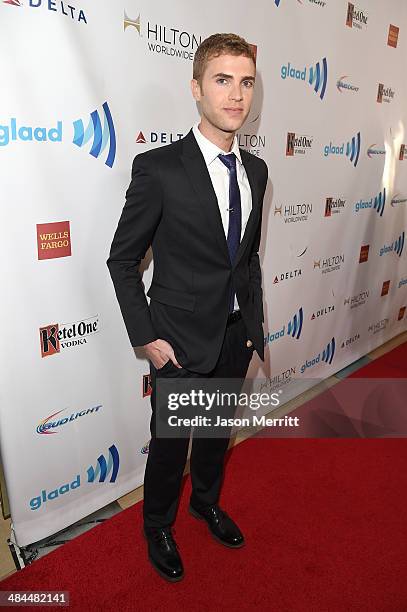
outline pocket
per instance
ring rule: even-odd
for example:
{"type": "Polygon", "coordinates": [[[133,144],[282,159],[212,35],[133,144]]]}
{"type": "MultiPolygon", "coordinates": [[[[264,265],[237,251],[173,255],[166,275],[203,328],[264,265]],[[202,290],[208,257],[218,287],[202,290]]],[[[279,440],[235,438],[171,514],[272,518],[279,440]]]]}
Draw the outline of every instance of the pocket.
{"type": "Polygon", "coordinates": [[[172,360],[170,358],[164,365],[159,368],[156,368],[157,372],[161,372],[165,369],[166,369],[169,364],[173,364],[172,360]]]}
{"type": "Polygon", "coordinates": [[[189,293],[168,288],[160,285],[156,283],[152,283],[146,295],[152,299],[167,305],[190,311],[194,311],[195,307],[196,297],[194,294],[189,293]]]}

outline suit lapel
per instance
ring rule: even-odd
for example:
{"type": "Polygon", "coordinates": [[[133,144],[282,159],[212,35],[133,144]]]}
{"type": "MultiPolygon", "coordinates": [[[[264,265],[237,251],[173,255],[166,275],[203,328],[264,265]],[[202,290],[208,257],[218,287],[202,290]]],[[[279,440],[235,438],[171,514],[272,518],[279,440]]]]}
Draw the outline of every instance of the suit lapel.
{"type": "MultiPolygon", "coordinates": [[[[189,133],[182,139],[183,145],[183,150],[180,157],[203,211],[207,218],[209,226],[218,243],[224,257],[230,262],[228,248],[216,195],[204,158],[191,129],[189,133]]],[[[240,149],[242,161],[249,181],[252,197],[252,208],[247,223],[244,234],[239,246],[234,266],[236,266],[247,244],[255,229],[259,210],[259,202],[252,156],[242,149],[240,149]]]]}

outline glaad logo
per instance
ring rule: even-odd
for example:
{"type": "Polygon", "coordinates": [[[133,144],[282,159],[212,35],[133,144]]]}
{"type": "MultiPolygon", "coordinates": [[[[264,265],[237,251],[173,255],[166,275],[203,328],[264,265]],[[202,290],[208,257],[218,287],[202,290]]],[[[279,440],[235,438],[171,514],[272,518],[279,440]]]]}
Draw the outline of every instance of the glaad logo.
{"type": "MultiPolygon", "coordinates": [[[[301,335],[303,324],[303,310],[301,306],[298,311],[287,324],[287,335],[291,336],[292,338],[299,339],[301,335]]],[[[285,336],[285,324],[282,329],[273,333],[268,333],[264,338],[264,346],[272,342],[285,336]]]]}
{"type": "Polygon", "coordinates": [[[384,188],[382,192],[366,201],[360,200],[355,203],[355,212],[358,212],[362,210],[369,209],[375,210],[380,217],[382,217],[384,211],[386,199],[386,189],[384,188]]]}
{"type": "MultiPolygon", "coordinates": [[[[312,66],[308,68],[309,75],[308,78],[308,84],[313,86],[315,92],[318,93],[321,100],[324,98],[328,77],[328,67],[326,58],[323,58],[321,64],[318,61],[314,67],[312,66]]],[[[307,69],[305,66],[303,70],[292,67],[289,62],[286,67],[284,64],[281,68],[281,78],[285,80],[287,77],[299,80],[306,81],[307,73],[307,69]]]]}
{"type": "Polygon", "coordinates": [[[276,7],[279,7],[281,0],[274,0],[276,7]]]}
{"type": "Polygon", "coordinates": [[[308,360],[301,366],[300,371],[302,374],[308,368],[312,367],[322,361],[327,364],[331,364],[333,360],[335,353],[335,338],[333,337],[331,341],[330,341],[325,349],[309,361],[308,360]]]}
{"type": "Polygon", "coordinates": [[[0,146],[7,146],[12,141],[17,141],[19,140],[25,142],[31,141],[44,142],[62,142],[62,121],[57,121],[57,127],[52,128],[23,126],[18,126],[16,118],[10,118],[10,125],[0,125],[0,146]]]}
{"type": "Polygon", "coordinates": [[[50,431],[50,429],[54,429],[58,428],[83,416],[87,414],[92,414],[98,411],[103,405],[99,405],[88,409],[71,414],[70,417],[65,417],[61,419],[54,419],[57,415],[64,411],[64,410],[59,411],[43,419],[40,423],[36,428],[37,434],[45,434],[49,435],[59,433],[56,431],[50,431]]]}
{"type": "MultiPolygon", "coordinates": [[[[27,6],[31,8],[38,8],[43,6],[50,11],[54,12],[58,12],[78,22],[82,21],[87,24],[86,15],[82,9],[77,10],[75,7],[61,0],[41,0],[28,0],[27,6]]],[[[3,0],[3,4],[8,4],[14,6],[22,7],[23,3],[19,0],[3,0]]]]}
{"type": "Polygon", "coordinates": [[[359,131],[351,140],[346,143],[346,152],[345,149],[345,143],[342,143],[342,145],[333,145],[331,141],[329,144],[324,147],[324,156],[333,155],[346,155],[356,168],[359,159],[361,144],[361,136],[359,131]]]}
{"type": "Polygon", "coordinates": [[[336,85],[339,92],[342,93],[345,91],[350,91],[357,92],[359,91],[359,87],[353,85],[345,82],[344,79],[346,79],[349,77],[346,75],[342,75],[338,80],[336,85]]]}
{"type": "MultiPolygon", "coordinates": [[[[87,469],[88,483],[94,483],[99,477],[99,483],[105,483],[107,477],[111,471],[111,476],[108,482],[113,483],[116,481],[119,469],[119,454],[116,445],[109,446],[109,458],[107,463],[104,456],[100,455],[97,460],[97,465],[96,470],[92,465],[87,469]]],[[[68,493],[81,486],[81,475],[77,474],[73,481],[63,484],[48,492],[46,489],[42,490],[40,495],[33,497],[29,502],[30,510],[37,510],[45,503],[56,499],[62,495],[68,493]]]]}
{"type": "Polygon", "coordinates": [[[87,471],[88,481],[90,483],[96,482],[99,477],[99,482],[105,482],[111,472],[110,481],[111,484],[116,481],[119,469],[119,455],[116,445],[109,446],[109,455],[107,463],[104,455],[100,455],[97,460],[96,468],[90,466],[87,471]]]}
{"type": "Polygon", "coordinates": [[[381,256],[388,253],[392,252],[396,253],[400,258],[403,252],[405,237],[405,232],[403,231],[401,235],[392,243],[389,245],[385,245],[380,249],[379,254],[381,256]]]}
{"type": "Polygon", "coordinates": [[[74,136],[73,143],[79,147],[83,147],[93,138],[92,146],[89,154],[96,158],[100,156],[109,142],[109,148],[105,164],[111,168],[114,163],[116,152],[116,138],[114,126],[110,110],[107,102],[103,102],[104,120],[103,130],[98,110],[91,112],[89,122],[85,131],[82,119],[74,121],[74,136]]]}

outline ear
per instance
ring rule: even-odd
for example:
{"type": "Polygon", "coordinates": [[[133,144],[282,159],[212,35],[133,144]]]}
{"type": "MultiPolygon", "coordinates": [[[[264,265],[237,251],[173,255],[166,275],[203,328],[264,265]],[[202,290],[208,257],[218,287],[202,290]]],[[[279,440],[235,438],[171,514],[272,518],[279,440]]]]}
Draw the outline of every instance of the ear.
{"type": "Polygon", "coordinates": [[[200,86],[197,80],[196,79],[192,79],[190,83],[192,95],[196,101],[200,101],[201,95],[201,91],[200,86]]]}

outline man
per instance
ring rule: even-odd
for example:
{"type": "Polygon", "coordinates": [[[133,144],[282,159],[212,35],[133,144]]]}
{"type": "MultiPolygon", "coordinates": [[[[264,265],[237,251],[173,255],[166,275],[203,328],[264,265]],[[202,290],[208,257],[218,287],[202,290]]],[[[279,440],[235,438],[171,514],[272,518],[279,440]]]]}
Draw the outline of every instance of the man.
{"type": "MultiPolygon", "coordinates": [[[[263,200],[268,176],[267,166],[264,161],[238,147],[236,134],[247,118],[252,102],[256,68],[252,48],[244,39],[234,34],[214,34],[201,43],[195,54],[190,91],[200,107],[201,119],[182,140],[137,155],[133,162],[131,181],[107,262],[132,347],[143,347],[150,364],[152,395],[151,439],[144,481],[144,534],[147,540],[149,558],[156,570],[166,579],[174,581],[184,577],[183,565],[171,528],[175,518],[189,441],[187,437],[169,438],[156,436],[156,386],[159,379],[196,377],[245,379],[254,348],[264,361],[263,314],[261,276],[258,252],[260,242],[263,200]],[[147,294],[151,299],[147,302],[139,270],[140,263],[151,244],[155,266],[152,282],[147,294]]],[[[189,510],[194,517],[206,520],[211,534],[222,544],[234,548],[244,545],[244,537],[236,524],[218,504],[225,454],[230,438],[192,438],[191,469],[192,492],[189,510]]]]}

